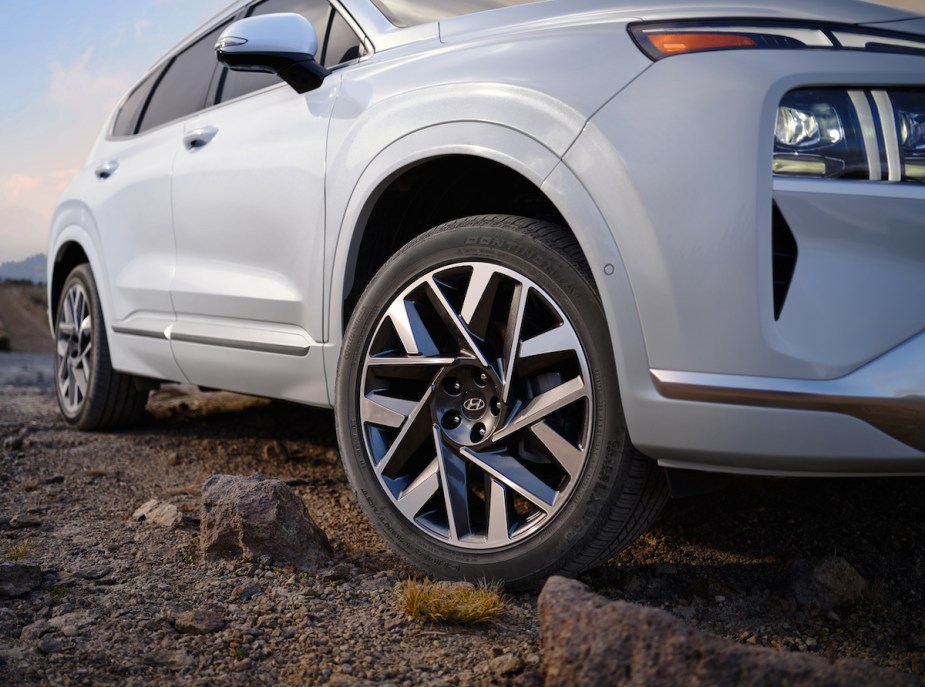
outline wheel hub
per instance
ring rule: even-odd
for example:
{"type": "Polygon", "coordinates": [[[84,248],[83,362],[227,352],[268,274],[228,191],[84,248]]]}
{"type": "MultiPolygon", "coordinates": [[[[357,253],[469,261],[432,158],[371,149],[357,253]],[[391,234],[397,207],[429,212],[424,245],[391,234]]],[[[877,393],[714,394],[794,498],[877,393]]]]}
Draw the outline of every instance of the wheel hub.
{"type": "Polygon", "coordinates": [[[447,440],[460,447],[478,447],[489,442],[492,434],[498,425],[503,405],[501,401],[500,382],[494,370],[466,362],[461,362],[447,367],[436,380],[433,404],[433,414],[447,440]]]}

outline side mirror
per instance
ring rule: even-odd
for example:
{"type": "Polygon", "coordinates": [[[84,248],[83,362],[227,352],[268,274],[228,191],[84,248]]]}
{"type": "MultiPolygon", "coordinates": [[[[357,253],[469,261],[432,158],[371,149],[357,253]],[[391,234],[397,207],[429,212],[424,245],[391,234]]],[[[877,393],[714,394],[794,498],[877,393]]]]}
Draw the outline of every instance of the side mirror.
{"type": "Polygon", "coordinates": [[[312,24],[301,15],[293,13],[280,13],[246,18],[235,22],[223,31],[215,47],[218,60],[233,70],[275,73],[300,94],[318,88],[330,72],[315,61],[318,48],[318,39],[312,24]]]}

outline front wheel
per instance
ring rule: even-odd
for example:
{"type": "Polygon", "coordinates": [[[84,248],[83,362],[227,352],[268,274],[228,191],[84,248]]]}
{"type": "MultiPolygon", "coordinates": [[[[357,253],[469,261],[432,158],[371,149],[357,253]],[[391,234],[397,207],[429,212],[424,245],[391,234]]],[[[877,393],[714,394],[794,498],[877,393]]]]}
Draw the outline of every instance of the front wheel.
{"type": "Polygon", "coordinates": [[[606,319],[580,251],[565,230],[547,223],[506,216],[464,218],[438,227],[409,243],[382,268],[361,298],[346,332],[337,378],[337,429],[345,466],[361,505],[381,535],[408,560],[430,574],[443,577],[501,579],[515,586],[533,585],[553,573],[576,574],[629,544],[652,523],[668,495],[662,474],[655,464],[635,451],[627,438],[606,319]]]}
{"type": "Polygon", "coordinates": [[[103,429],[135,424],[143,413],[148,393],[137,388],[133,377],[113,370],[98,292],[89,265],[83,264],[74,268],[65,281],[56,313],[55,336],[56,340],[55,369],[57,400],[64,419],[70,424],[84,430],[103,429]]]}

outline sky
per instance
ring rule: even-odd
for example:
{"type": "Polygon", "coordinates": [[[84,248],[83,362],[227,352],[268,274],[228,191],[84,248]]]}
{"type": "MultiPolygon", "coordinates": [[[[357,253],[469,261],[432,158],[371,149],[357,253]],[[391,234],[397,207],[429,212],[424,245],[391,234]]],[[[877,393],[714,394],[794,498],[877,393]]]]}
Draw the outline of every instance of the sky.
{"type": "Polygon", "coordinates": [[[50,219],[57,197],[84,162],[109,112],[129,87],[169,48],[229,4],[232,0],[0,0],[0,93],[0,263],[20,259],[46,250],[50,219]]]}

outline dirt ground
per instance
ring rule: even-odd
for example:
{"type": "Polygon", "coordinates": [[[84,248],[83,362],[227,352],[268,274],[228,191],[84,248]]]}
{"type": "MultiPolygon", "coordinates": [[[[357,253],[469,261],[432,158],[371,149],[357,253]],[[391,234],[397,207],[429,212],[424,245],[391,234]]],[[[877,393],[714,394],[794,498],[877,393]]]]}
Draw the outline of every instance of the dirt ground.
{"type": "MultiPolygon", "coordinates": [[[[371,530],[354,502],[339,461],[331,412],[171,384],[152,394],[148,418],[139,428],[111,433],[79,433],[67,427],[56,412],[49,357],[0,353],[0,370],[16,368],[17,374],[0,375],[0,557],[42,566],[41,585],[24,597],[0,601],[0,684],[271,684],[398,685],[541,684],[541,662],[535,594],[515,594],[501,623],[479,629],[436,627],[407,619],[398,604],[395,589],[400,579],[417,574],[398,559],[371,530]],[[338,556],[330,568],[312,575],[253,562],[202,563],[197,545],[200,484],[211,474],[250,474],[257,471],[288,481],[331,540],[338,556]],[[134,510],[152,497],[173,503],[185,514],[184,524],[172,531],[132,520],[134,510]],[[178,630],[178,614],[205,609],[221,618],[220,627],[200,635],[178,630]]],[[[925,479],[748,479],[715,494],[671,502],[653,529],[629,549],[581,578],[600,594],[666,609],[698,628],[734,641],[831,657],[853,657],[904,672],[925,676],[925,479]],[[856,603],[829,611],[799,607],[788,585],[793,562],[837,555],[845,559],[867,580],[867,589],[856,603]]]]}

